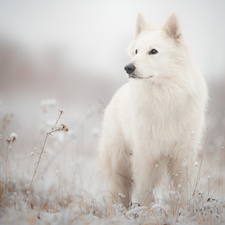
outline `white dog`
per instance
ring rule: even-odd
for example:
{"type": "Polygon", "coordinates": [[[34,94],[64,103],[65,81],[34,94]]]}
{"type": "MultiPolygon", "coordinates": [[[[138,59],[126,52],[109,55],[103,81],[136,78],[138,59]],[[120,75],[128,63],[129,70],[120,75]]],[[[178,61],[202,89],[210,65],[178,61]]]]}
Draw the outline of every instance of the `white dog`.
{"type": "Polygon", "coordinates": [[[105,111],[101,137],[99,148],[99,162],[102,168],[106,172],[110,185],[109,190],[112,197],[118,201],[118,192],[125,195],[125,206],[127,206],[132,196],[132,202],[141,204],[148,205],[154,200],[152,191],[166,173],[170,181],[170,185],[178,191],[182,193],[184,200],[188,193],[187,189],[188,177],[191,176],[195,154],[201,139],[205,123],[205,112],[207,101],[207,86],[201,73],[191,58],[189,49],[185,42],[177,14],[174,11],[168,18],[163,27],[158,30],[146,22],[142,14],[139,12],[136,23],[136,35],[129,47],[129,52],[132,58],[125,69],[129,77],[129,82],[122,86],[116,93],[105,111]]]}

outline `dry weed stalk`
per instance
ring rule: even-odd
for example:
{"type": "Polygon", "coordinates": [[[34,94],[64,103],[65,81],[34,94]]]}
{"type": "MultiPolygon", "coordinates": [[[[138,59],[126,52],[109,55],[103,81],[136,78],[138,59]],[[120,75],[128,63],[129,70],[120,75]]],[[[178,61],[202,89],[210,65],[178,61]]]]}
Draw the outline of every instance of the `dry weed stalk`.
{"type": "Polygon", "coordinates": [[[9,156],[11,152],[13,145],[13,144],[17,138],[17,134],[13,133],[11,135],[6,138],[7,144],[6,152],[5,156],[3,152],[2,154],[5,161],[5,178],[6,190],[7,195],[8,193],[8,186],[9,184],[8,179],[9,173],[8,175],[9,167],[9,156]]]}
{"type": "Polygon", "coordinates": [[[193,192],[192,197],[195,197],[196,192],[197,188],[198,185],[200,180],[203,175],[201,175],[201,172],[203,160],[205,150],[207,141],[209,136],[209,132],[208,135],[206,137],[203,149],[202,157],[201,159],[199,168],[197,174],[197,179],[195,185],[194,191],[193,192]]]}
{"type": "Polygon", "coordinates": [[[54,133],[55,132],[65,131],[66,132],[70,130],[63,124],[60,125],[60,127],[56,128],[58,121],[63,117],[61,117],[64,112],[64,110],[65,109],[61,108],[59,109],[59,113],[54,126],[51,131],[46,134],[44,142],[40,153],[38,153],[39,157],[37,162],[34,164],[36,165],[32,179],[30,185],[29,190],[31,190],[31,189],[35,175],[36,175],[37,171],[38,168],[41,160],[42,154],[46,152],[44,151],[45,147],[48,137],[54,133]]]}

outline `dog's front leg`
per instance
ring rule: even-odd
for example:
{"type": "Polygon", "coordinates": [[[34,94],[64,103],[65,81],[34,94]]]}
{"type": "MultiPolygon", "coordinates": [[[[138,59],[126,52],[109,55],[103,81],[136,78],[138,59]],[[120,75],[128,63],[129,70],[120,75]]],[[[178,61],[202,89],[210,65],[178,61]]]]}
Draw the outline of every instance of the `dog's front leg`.
{"type": "Polygon", "coordinates": [[[164,168],[159,168],[164,166],[160,165],[158,160],[153,160],[149,158],[145,157],[134,156],[133,167],[133,174],[134,186],[132,196],[132,204],[135,205],[144,205],[149,206],[154,200],[153,189],[157,184],[160,180],[163,174],[164,168]]]}

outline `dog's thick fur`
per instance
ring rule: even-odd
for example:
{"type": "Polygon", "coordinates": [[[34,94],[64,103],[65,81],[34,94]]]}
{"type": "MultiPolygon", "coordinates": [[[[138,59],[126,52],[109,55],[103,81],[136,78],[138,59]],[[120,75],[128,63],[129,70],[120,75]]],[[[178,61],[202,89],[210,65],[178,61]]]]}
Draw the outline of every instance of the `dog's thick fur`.
{"type": "Polygon", "coordinates": [[[115,94],[105,111],[101,137],[99,148],[99,163],[107,175],[110,184],[109,189],[111,196],[118,201],[118,193],[123,193],[126,197],[124,202],[127,207],[130,200],[141,204],[148,205],[154,200],[152,190],[159,182],[165,173],[170,179],[170,185],[177,190],[182,193],[183,199],[187,196],[188,177],[191,177],[196,151],[202,136],[205,123],[205,111],[207,100],[207,86],[201,73],[191,58],[188,47],[185,42],[177,14],[174,12],[168,18],[164,26],[158,30],[146,22],[142,14],[138,14],[136,25],[136,35],[129,47],[129,52],[132,58],[128,65],[134,65],[135,69],[130,75],[129,82],[122,86],[115,94]],[[157,50],[156,55],[149,52],[153,49],[157,50]]]}

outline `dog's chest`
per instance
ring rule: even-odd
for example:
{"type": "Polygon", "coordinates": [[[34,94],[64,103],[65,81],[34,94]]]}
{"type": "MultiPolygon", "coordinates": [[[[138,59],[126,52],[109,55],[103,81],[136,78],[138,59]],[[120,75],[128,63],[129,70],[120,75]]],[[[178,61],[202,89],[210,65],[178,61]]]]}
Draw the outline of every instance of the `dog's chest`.
{"type": "Polygon", "coordinates": [[[187,122],[184,115],[179,108],[180,107],[175,108],[171,108],[171,106],[167,100],[162,98],[161,101],[153,96],[142,95],[142,97],[134,97],[131,102],[132,106],[131,107],[133,111],[131,113],[132,122],[134,131],[138,136],[146,138],[152,138],[163,141],[168,141],[175,140],[179,139],[184,128],[187,122]]]}

